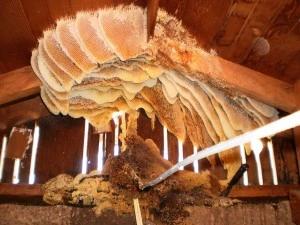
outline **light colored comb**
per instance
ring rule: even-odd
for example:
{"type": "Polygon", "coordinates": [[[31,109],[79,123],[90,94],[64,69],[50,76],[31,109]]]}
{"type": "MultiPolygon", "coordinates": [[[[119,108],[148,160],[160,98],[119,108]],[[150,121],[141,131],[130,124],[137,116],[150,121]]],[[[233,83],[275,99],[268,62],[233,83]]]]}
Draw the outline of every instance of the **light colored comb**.
{"type": "Polygon", "coordinates": [[[72,61],[61,48],[60,45],[57,40],[55,32],[51,30],[48,31],[44,32],[44,44],[45,50],[49,56],[57,65],[59,67],[63,70],[79,84],[82,80],[82,70],[73,63],[72,61]]]}
{"type": "Polygon", "coordinates": [[[61,47],[69,57],[83,72],[88,73],[90,72],[97,67],[97,64],[89,59],[86,53],[81,49],[79,41],[76,36],[75,21],[70,19],[71,20],[69,20],[62,19],[57,21],[57,25],[56,30],[57,40],[58,40],[61,47]]]}
{"type": "Polygon", "coordinates": [[[108,62],[115,58],[116,58],[115,54],[110,50],[107,44],[106,44],[101,36],[97,19],[96,15],[93,15],[89,13],[78,13],[76,17],[76,23],[75,21],[76,28],[78,32],[78,36],[86,54],[100,64],[108,62]]]}
{"type": "Polygon", "coordinates": [[[99,10],[98,15],[99,25],[102,35],[105,39],[105,41],[110,47],[118,55],[121,60],[126,60],[132,58],[134,58],[143,53],[143,50],[146,45],[147,36],[146,23],[146,16],[143,9],[136,7],[129,7],[119,8],[122,10],[114,9],[107,9],[99,10]]]}

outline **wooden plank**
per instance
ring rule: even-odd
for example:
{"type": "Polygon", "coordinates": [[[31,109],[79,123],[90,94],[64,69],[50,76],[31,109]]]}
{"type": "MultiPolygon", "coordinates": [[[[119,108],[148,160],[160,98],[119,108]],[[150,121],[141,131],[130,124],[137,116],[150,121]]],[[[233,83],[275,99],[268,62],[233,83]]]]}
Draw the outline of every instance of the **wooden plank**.
{"type": "Polygon", "coordinates": [[[22,184],[14,185],[6,183],[1,183],[0,186],[0,197],[3,196],[11,196],[27,198],[30,197],[40,197],[42,196],[41,185],[30,185],[22,184]]]}
{"type": "MultiPolygon", "coordinates": [[[[214,48],[218,53],[222,48],[218,46],[216,50],[216,45],[212,45],[212,43],[216,43],[216,38],[218,41],[219,30],[226,26],[224,23],[229,15],[228,10],[230,10],[230,6],[233,4],[229,1],[204,1],[186,0],[184,1],[162,1],[161,0],[162,6],[168,10],[170,9],[170,4],[177,2],[177,5],[173,12],[171,10],[171,13],[176,15],[177,18],[181,19],[183,24],[188,30],[198,41],[199,45],[207,49],[214,48]],[[163,5],[164,2],[167,3],[163,5]]],[[[234,29],[237,25],[239,24],[235,24],[234,29]]],[[[231,30],[233,34],[235,32],[231,30]]]]}
{"type": "Polygon", "coordinates": [[[5,66],[5,70],[0,71],[2,73],[9,71],[28,65],[32,49],[36,42],[36,40],[31,30],[30,25],[25,14],[20,0],[0,0],[0,18],[1,16],[0,25],[0,41],[1,45],[0,58],[1,63],[5,66]]]}
{"type": "MultiPolygon", "coordinates": [[[[295,128],[294,129],[294,135],[295,147],[297,159],[299,176],[300,176],[300,128],[299,126],[295,128]]],[[[295,93],[298,109],[300,109],[300,80],[298,80],[295,84],[295,93]]]]}
{"type": "MultiPolygon", "coordinates": [[[[221,81],[229,87],[241,93],[249,96],[285,111],[292,112],[296,110],[297,106],[294,88],[293,85],[284,82],[273,78],[269,76],[223,59],[219,57],[212,57],[205,59],[205,63],[208,66],[201,67],[201,63],[204,59],[199,56],[199,62],[196,62],[196,69],[206,74],[211,78],[217,81],[221,81]]],[[[0,75],[0,104],[1,104],[34,94],[39,92],[39,88],[40,82],[33,72],[31,68],[27,66],[14,71],[9,72],[5,74],[0,75]]]]}
{"type": "MultiPolygon", "coordinates": [[[[28,184],[29,180],[30,168],[32,152],[32,144],[33,144],[32,142],[29,148],[26,152],[26,156],[21,160],[21,165],[22,165],[19,172],[19,180],[20,180],[19,184],[28,184]]],[[[25,124],[25,127],[33,130],[35,126],[35,121],[32,121],[25,124]]]]}
{"type": "Polygon", "coordinates": [[[298,225],[300,224],[300,191],[298,190],[291,190],[289,195],[290,201],[291,210],[292,214],[293,222],[298,225]]]}
{"type": "Polygon", "coordinates": [[[32,129],[25,127],[27,128],[19,128],[15,127],[11,130],[10,134],[9,139],[7,146],[6,155],[7,158],[16,159],[23,159],[26,155],[26,151],[28,151],[30,146],[31,146],[32,140],[32,129]]]}
{"type": "MultiPolygon", "coordinates": [[[[72,8],[74,12],[81,11],[87,11],[96,10],[100,8],[109,7],[115,6],[113,7],[115,7],[121,4],[126,5],[132,4],[140,6],[144,8],[146,5],[146,1],[144,0],[134,0],[136,1],[130,0],[100,0],[102,1],[96,0],[84,0],[86,1],[78,0],[70,0],[70,3],[72,8]]],[[[54,0],[50,0],[52,1],[54,0]]]]}
{"type": "Polygon", "coordinates": [[[155,25],[156,23],[157,13],[159,5],[159,0],[148,0],[147,3],[147,33],[148,41],[150,37],[153,36],[155,25]]]}
{"type": "Polygon", "coordinates": [[[43,30],[50,27],[51,25],[55,23],[55,21],[51,18],[48,6],[45,1],[46,0],[34,0],[36,1],[28,0],[20,0],[22,4],[23,8],[24,11],[28,19],[32,32],[37,39],[41,37],[42,35],[43,30]]]}
{"type": "Polygon", "coordinates": [[[62,173],[66,173],[75,176],[81,172],[82,162],[82,153],[84,134],[84,119],[75,119],[68,117],[50,115],[39,121],[40,131],[39,145],[37,150],[36,167],[35,171],[36,175],[35,183],[44,183],[50,179],[62,173]]]}
{"type": "Polygon", "coordinates": [[[297,161],[298,167],[298,173],[300,177],[300,128],[299,126],[295,128],[294,129],[294,134],[295,148],[297,161]]]}
{"type": "Polygon", "coordinates": [[[207,66],[201,67],[201,64],[196,64],[199,68],[204,74],[208,74],[210,78],[220,81],[222,81],[226,84],[231,88],[241,93],[270,105],[287,112],[292,112],[297,109],[296,100],[294,89],[293,85],[271,77],[257,71],[252,70],[248,68],[232,62],[226,60],[218,56],[206,58],[199,56],[199,62],[204,64],[207,66]]]}
{"type": "Polygon", "coordinates": [[[142,109],[138,118],[138,122],[137,133],[144,139],[152,139],[157,146],[160,151],[161,155],[163,155],[163,128],[158,119],[156,118],[154,126],[154,129],[152,129],[151,123],[152,123],[150,119],[146,116],[146,114],[142,109]]]}
{"type": "Polygon", "coordinates": [[[300,185],[264,185],[262,186],[237,186],[232,189],[229,195],[229,197],[234,198],[285,198],[289,197],[289,193],[291,190],[295,190],[300,189],[300,185]]]}
{"type": "Polygon", "coordinates": [[[74,14],[73,7],[72,9],[71,2],[68,0],[45,0],[45,4],[49,7],[48,8],[50,15],[54,21],[63,17],[72,17],[74,14]]]}
{"type": "Polygon", "coordinates": [[[13,104],[1,107],[0,108],[0,130],[5,130],[13,126],[17,126],[33,120],[36,120],[42,117],[49,115],[50,113],[44,104],[39,96],[36,96],[36,97],[26,100],[13,104]]]}
{"type": "Polygon", "coordinates": [[[92,126],[89,124],[88,142],[87,152],[88,158],[87,172],[89,173],[90,172],[97,169],[98,159],[98,150],[99,138],[99,134],[94,133],[93,130],[94,130],[92,126]]]}
{"type": "MultiPolygon", "coordinates": [[[[283,137],[277,135],[271,139],[273,139],[273,144],[275,160],[277,171],[278,180],[279,184],[299,184],[299,175],[297,163],[297,160],[295,152],[295,147],[293,141],[293,134],[290,135],[292,136],[287,136],[283,137]]],[[[267,164],[269,167],[270,163],[268,161],[269,157],[267,157],[267,160],[261,157],[262,164],[267,164]]],[[[253,164],[252,169],[255,174],[256,174],[256,172],[255,161],[252,161],[253,164]]],[[[264,180],[267,175],[267,173],[265,177],[265,170],[263,170],[264,172],[264,180]]],[[[249,165],[251,165],[251,160],[250,162],[249,160],[249,165]]],[[[271,177],[271,174],[268,175],[271,177]]]]}
{"type": "MultiPolygon", "coordinates": [[[[293,194],[295,190],[300,189],[300,185],[280,185],[276,186],[272,185],[266,186],[247,186],[249,187],[242,186],[233,188],[228,197],[235,198],[288,198],[291,191],[293,194]]],[[[39,184],[32,185],[20,184],[16,185],[4,183],[0,183],[0,196],[9,196],[32,197],[37,197],[42,196],[41,185],[39,184]]]]}
{"type": "Polygon", "coordinates": [[[29,96],[35,94],[39,93],[40,89],[40,82],[30,66],[26,66],[16,70],[5,73],[0,75],[0,105],[3,104],[29,96]]]}

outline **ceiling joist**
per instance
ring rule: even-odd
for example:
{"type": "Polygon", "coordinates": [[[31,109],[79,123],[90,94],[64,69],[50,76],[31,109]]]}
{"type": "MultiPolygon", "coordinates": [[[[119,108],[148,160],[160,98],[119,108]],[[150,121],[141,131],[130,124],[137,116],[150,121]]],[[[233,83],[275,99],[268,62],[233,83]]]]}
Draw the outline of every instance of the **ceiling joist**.
{"type": "Polygon", "coordinates": [[[35,120],[45,116],[48,116],[50,113],[44,104],[39,96],[36,96],[36,97],[13,104],[2,107],[0,107],[0,131],[5,130],[13,126],[17,126],[33,120],[35,120]]]}
{"type": "MultiPolygon", "coordinates": [[[[206,62],[212,64],[213,71],[200,71],[207,74],[214,80],[221,81],[229,87],[241,94],[243,94],[261,101],[265,103],[287,112],[292,112],[297,109],[296,88],[291,84],[284,82],[261,73],[223,59],[217,56],[209,58],[210,62],[206,62]]],[[[22,68],[0,75],[0,105],[14,101],[34,94],[38,94],[40,90],[40,82],[29,65],[22,68]]]]}
{"type": "Polygon", "coordinates": [[[39,80],[34,73],[31,67],[29,66],[25,66],[25,67],[2,74],[1,73],[0,82],[0,106],[7,103],[35,94],[39,93],[40,89],[40,84],[41,84],[39,80]]]}
{"type": "Polygon", "coordinates": [[[220,57],[212,57],[208,63],[214,68],[213,71],[201,71],[208,75],[209,73],[210,78],[217,80],[224,81],[224,83],[230,85],[230,87],[241,93],[272,106],[287,112],[292,112],[297,109],[296,94],[295,87],[291,84],[274,78],[257,71],[248,68],[232,62],[226,60],[220,57]]]}

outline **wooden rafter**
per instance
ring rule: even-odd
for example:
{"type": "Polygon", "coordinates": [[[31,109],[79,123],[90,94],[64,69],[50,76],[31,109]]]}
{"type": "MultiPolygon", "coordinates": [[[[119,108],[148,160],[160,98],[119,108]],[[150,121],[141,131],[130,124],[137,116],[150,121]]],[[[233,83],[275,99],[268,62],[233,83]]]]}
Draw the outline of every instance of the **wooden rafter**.
{"type": "Polygon", "coordinates": [[[46,116],[50,114],[50,113],[44,104],[39,96],[33,98],[19,102],[15,104],[8,105],[3,107],[0,107],[0,130],[5,130],[13,126],[15,126],[46,116]]]}
{"type": "MultiPolygon", "coordinates": [[[[297,108],[296,95],[299,95],[293,85],[273,78],[261,73],[223,59],[217,56],[212,63],[216,64],[214,71],[209,71],[208,75],[213,79],[222,81],[223,82],[240,93],[244,94],[266,103],[287,112],[294,112],[297,108]]],[[[17,70],[0,75],[0,105],[6,103],[28,96],[39,93],[40,89],[40,82],[32,70],[30,66],[26,66],[17,70]]]]}
{"type": "Polygon", "coordinates": [[[206,57],[199,54],[195,63],[196,68],[192,68],[202,73],[206,74],[213,80],[220,81],[218,82],[222,83],[230,89],[234,90],[241,94],[243,94],[287,112],[292,112],[296,110],[297,106],[294,87],[293,85],[264,74],[233,62],[224,59],[218,56],[206,57]]]}
{"type": "Polygon", "coordinates": [[[24,97],[28,97],[28,96],[39,93],[40,89],[40,82],[37,78],[30,66],[26,66],[16,70],[3,74],[0,75],[0,106],[3,104],[20,99],[24,97]]]}

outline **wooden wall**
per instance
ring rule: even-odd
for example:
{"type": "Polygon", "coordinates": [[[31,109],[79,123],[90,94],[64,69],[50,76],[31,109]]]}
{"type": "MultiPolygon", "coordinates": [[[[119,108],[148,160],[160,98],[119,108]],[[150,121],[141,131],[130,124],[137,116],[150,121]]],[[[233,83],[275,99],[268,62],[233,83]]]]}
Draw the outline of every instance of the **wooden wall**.
{"type": "MultiPolygon", "coordinates": [[[[68,117],[50,115],[37,120],[40,127],[40,137],[39,141],[36,165],[36,183],[44,183],[49,179],[61,173],[66,173],[75,175],[81,172],[81,166],[84,130],[84,119],[75,119],[68,117]]],[[[293,133],[289,131],[282,134],[279,134],[273,139],[277,169],[280,184],[295,184],[299,183],[299,176],[293,139],[293,133]]],[[[151,128],[151,122],[142,111],[138,120],[138,134],[144,138],[149,138],[153,139],[163,155],[163,129],[158,120],[156,120],[154,131],[151,128]]],[[[94,134],[91,126],[89,130],[88,147],[88,172],[97,168],[98,134],[94,134]]],[[[20,183],[28,183],[29,170],[30,164],[31,148],[26,152],[26,157],[22,160],[22,164],[20,172],[20,183]]],[[[272,184],[271,171],[269,164],[268,152],[265,148],[261,155],[265,184],[272,184]]],[[[169,133],[168,137],[169,145],[169,159],[172,163],[176,163],[178,158],[177,141],[176,137],[169,133]]],[[[200,170],[209,169],[221,179],[225,177],[226,173],[220,165],[216,166],[215,168],[211,168],[208,160],[204,159],[199,162],[200,170]]],[[[5,162],[3,182],[11,183],[14,160],[6,158],[5,162]]],[[[255,161],[252,154],[247,159],[250,165],[249,174],[249,179],[251,184],[257,184],[255,161]]],[[[114,139],[114,132],[107,133],[106,156],[113,153],[114,139]]],[[[191,142],[187,139],[184,144],[184,157],[191,155],[193,151],[191,142]]],[[[30,122],[22,125],[29,128],[34,128],[34,123],[30,122]]],[[[5,134],[9,135],[9,129],[0,134],[0,137],[5,134]]],[[[190,170],[194,170],[191,164],[184,169],[190,170]]]]}

